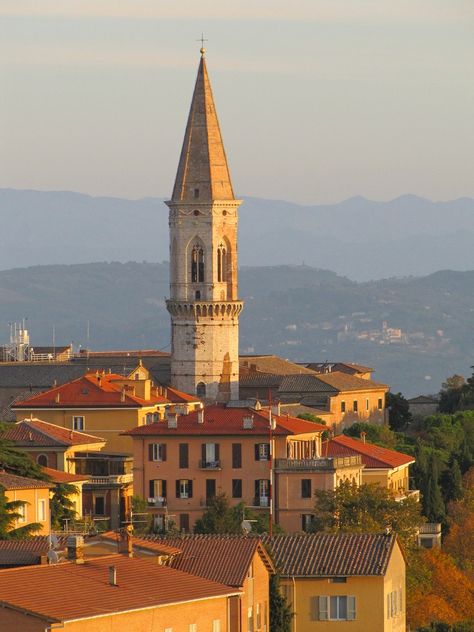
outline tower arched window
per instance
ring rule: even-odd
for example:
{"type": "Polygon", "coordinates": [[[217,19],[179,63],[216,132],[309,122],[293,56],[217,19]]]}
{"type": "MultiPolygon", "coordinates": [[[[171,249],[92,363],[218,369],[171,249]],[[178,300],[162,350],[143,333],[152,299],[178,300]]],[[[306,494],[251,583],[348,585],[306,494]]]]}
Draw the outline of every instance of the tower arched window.
{"type": "Polygon", "coordinates": [[[227,254],[225,246],[221,243],[218,247],[217,252],[217,282],[224,282],[226,279],[227,258],[227,254]]]}
{"type": "Polygon", "coordinates": [[[205,397],[206,395],[206,384],[203,382],[199,382],[196,386],[196,395],[199,397],[205,397]]]}
{"type": "Polygon", "coordinates": [[[198,283],[204,282],[204,252],[202,246],[199,244],[195,244],[192,250],[191,261],[191,282],[195,283],[200,282],[198,283]]]}
{"type": "Polygon", "coordinates": [[[48,467],[48,459],[47,455],[43,454],[39,454],[37,458],[37,462],[40,466],[44,467],[48,467]]]}

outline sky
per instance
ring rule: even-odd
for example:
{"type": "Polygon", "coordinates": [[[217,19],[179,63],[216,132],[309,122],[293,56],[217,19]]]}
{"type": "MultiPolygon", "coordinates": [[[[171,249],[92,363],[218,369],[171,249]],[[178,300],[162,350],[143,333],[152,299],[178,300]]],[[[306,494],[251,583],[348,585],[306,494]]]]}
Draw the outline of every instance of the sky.
{"type": "Polygon", "coordinates": [[[236,193],[308,204],[333,203],[357,195],[384,201],[409,192],[438,201],[474,195],[474,3],[470,0],[252,0],[167,0],[0,0],[0,187],[47,190],[72,190],[97,195],[138,198],[171,194],[199,59],[200,37],[204,32],[207,63],[236,193]]]}

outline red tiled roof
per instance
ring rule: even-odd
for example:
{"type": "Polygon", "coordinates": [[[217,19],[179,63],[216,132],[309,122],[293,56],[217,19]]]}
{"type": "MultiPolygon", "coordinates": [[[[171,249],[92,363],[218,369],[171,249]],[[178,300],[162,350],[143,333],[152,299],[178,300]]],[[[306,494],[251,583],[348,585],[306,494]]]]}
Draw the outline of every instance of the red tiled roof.
{"type": "Polygon", "coordinates": [[[137,358],[150,356],[169,357],[170,353],[152,349],[140,350],[127,350],[105,351],[90,351],[83,348],[80,353],[81,356],[86,356],[90,358],[103,358],[112,357],[137,358]]]}
{"type": "Polygon", "coordinates": [[[242,587],[254,555],[258,552],[270,572],[274,571],[272,563],[261,543],[259,538],[251,537],[224,535],[188,535],[190,536],[160,538],[156,536],[144,537],[141,541],[160,543],[180,549],[181,553],[173,558],[170,564],[172,568],[234,587],[242,587]]]}
{"type": "MultiPolygon", "coordinates": [[[[39,558],[46,555],[50,549],[50,544],[48,536],[34,536],[25,540],[0,540],[0,567],[8,567],[30,565],[39,563],[39,558]]],[[[59,536],[58,548],[65,548],[67,537],[59,536]]]]}
{"type": "Polygon", "coordinates": [[[338,435],[330,440],[328,445],[325,444],[322,449],[324,455],[327,446],[327,452],[329,457],[342,456],[348,456],[356,454],[361,454],[362,462],[367,468],[395,468],[403,465],[407,465],[415,462],[414,457],[400,452],[369,443],[344,435],[338,435]]]}
{"type": "Polygon", "coordinates": [[[82,565],[68,562],[45,566],[34,566],[0,571],[0,600],[3,606],[24,610],[55,621],[67,621],[96,617],[133,610],[137,610],[169,604],[236,594],[236,590],[222,584],[188,574],[143,558],[131,558],[117,554],[86,560],[82,565]],[[117,586],[109,585],[109,568],[112,564],[116,568],[117,586]]]}
{"type": "Polygon", "coordinates": [[[97,443],[103,443],[105,440],[99,437],[66,429],[38,419],[35,418],[31,419],[25,419],[14,424],[9,424],[1,436],[20,447],[33,447],[38,446],[47,447],[79,445],[97,443]]]}
{"type": "MultiPolygon", "coordinates": [[[[198,411],[194,411],[186,415],[178,416],[177,428],[169,428],[166,420],[135,428],[122,434],[133,436],[178,435],[238,435],[242,434],[249,435],[267,435],[269,431],[269,413],[268,409],[257,410],[249,408],[233,408],[222,405],[215,405],[204,408],[204,423],[198,423],[198,411]],[[253,417],[253,428],[243,428],[243,417],[253,417]]],[[[322,432],[327,428],[323,425],[292,417],[272,415],[276,423],[275,435],[287,435],[322,432]]]]}
{"type": "Polygon", "coordinates": [[[198,402],[200,401],[198,397],[178,390],[167,385],[166,390],[167,399],[173,403],[185,403],[198,402]]]}
{"type": "Polygon", "coordinates": [[[276,566],[283,576],[306,577],[358,576],[385,575],[390,557],[396,541],[396,535],[372,534],[329,534],[318,533],[314,534],[274,536],[271,540],[268,536],[263,539],[270,547],[276,566]]]}
{"type": "Polygon", "coordinates": [[[123,376],[115,374],[90,372],[77,379],[47,391],[16,404],[15,409],[50,408],[73,408],[102,407],[133,408],[170,403],[168,399],[159,395],[152,395],[149,400],[145,400],[133,394],[131,390],[125,390],[122,395],[122,386],[118,382],[125,380],[123,376]]]}
{"type": "Polygon", "coordinates": [[[42,471],[49,476],[52,482],[60,484],[65,483],[73,484],[76,482],[83,482],[89,480],[90,476],[86,475],[82,475],[72,474],[47,467],[42,467],[42,471]]]}
{"type": "MultiPolygon", "coordinates": [[[[161,540],[147,539],[132,536],[132,544],[134,548],[153,552],[157,554],[174,555],[181,553],[181,549],[170,545],[161,540]]],[[[120,537],[118,533],[113,531],[110,531],[100,534],[100,539],[110,542],[119,543],[120,537]]]]}
{"type": "Polygon", "coordinates": [[[0,485],[7,490],[38,489],[44,489],[52,487],[51,483],[12,474],[0,470],[0,485]]]}

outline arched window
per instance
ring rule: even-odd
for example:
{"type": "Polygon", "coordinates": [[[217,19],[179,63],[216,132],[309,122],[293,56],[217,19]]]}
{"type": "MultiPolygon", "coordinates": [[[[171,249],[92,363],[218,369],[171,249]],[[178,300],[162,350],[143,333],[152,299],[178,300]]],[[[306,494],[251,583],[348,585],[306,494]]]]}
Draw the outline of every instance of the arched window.
{"type": "Polygon", "coordinates": [[[218,247],[217,252],[217,281],[222,282],[226,281],[226,270],[227,266],[226,255],[227,255],[225,246],[221,243],[218,247]]]}
{"type": "Polygon", "coordinates": [[[196,395],[199,397],[205,397],[206,395],[206,384],[203,382],[201,382],[196,385],[196,395]]]}
{"type": "Polygon", "coordinates": [[[42,467],[48,467],[48,457],[44,454],[40,454],[37,458],[37,463],[42,467]]]}
{"type": "Polygon", "coordinates": [[[200,282],[204,282],[204,252],[202,246],[199,244],[195,244],[192,250],[191,261],[191,282],[195,283],[200,282]]]}

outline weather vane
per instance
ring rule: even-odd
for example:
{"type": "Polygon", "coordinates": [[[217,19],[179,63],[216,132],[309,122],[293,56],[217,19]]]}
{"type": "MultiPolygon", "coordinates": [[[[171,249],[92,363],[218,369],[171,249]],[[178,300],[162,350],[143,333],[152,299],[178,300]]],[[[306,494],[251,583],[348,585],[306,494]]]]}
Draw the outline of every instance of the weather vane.
{"type": "Polygon", "coordinates": [[[209,40],[205,39],[203,33],[202,33],[200,39],[196,40],[201,42],[201,47],[200,52],[203,57],[205,53],[204,42],[208,41],[209,40]]]}

